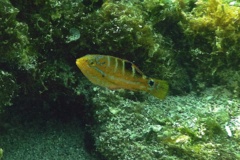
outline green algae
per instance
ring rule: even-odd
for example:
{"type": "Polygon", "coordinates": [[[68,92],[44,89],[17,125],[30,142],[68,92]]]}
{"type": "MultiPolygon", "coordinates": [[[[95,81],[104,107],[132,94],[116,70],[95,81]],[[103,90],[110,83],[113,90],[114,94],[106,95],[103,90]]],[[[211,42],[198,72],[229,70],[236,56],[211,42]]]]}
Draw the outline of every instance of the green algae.
{"type": "Polygon", "coordinates": [[[15,66],[20,69],[27,70],[31,70],[35,68],[36,64],[36,57],[35,52],[32,48],[30,44],[29,38],[28,27],[26,24],[21,22],[16,19],[16,17],[19,12],[19,10],[11,5],[11,4],[8,0],[0,1],[1,5],[0,12],[1,17],[0,30],[1,28],[0,37],[1,37],[0,42],[1,47],[0,49],[1,57],[0,63],[3,64],[8,65],[15,66]]]}
{"type": "Polygon", "coordinates": [[[0,114],[3,108],[3,107],[7,106],[11,106],[12,104],[12,102],[15,96],[17,95],[19,86],[16,84],[16,80],[15,80],[13,75],[7,72],[1,70],[0,73],[0,96],[0,114]]]}
{"type": "MultiPolygon", "coordinates": [[[[229,50],[233,51],[237,49],[237,45],[239,38],[239,33],[238,28],[240,24],[238,19],[240,18],[239,10],[240,10],[238,6],[232,6],[221,0],[212,0],[208,1],[196,1],[196,8],[188,15],[186,15],[186,20],[188,24],[183,26],[185,29],[185,34],[201,39],[198,41],[205,41],[206,45],[210,45],[205,49],[211,49],[211,53],[224,52],[228,52],[229,50]]],[[[203,50],[205,48],[200,48],[203,50]]],[[[195,38],[192,40],[196,40],[195,38]]],[[[200,47],[200,43],[199,45],[198,47],[200,47]]]]}
{"type": "Polygon", "coordinates": [[[5,0],[0,2],[1,4],[1,18],[2,20],[0,24],[1,32],[0,31],[1,43],[0,51],[2,57],[0,61],[1,65],[1,93],[3,94],[1,103],[8,103],[8,105],[16,104],[20,102],[24,104],[28,104],[34,102],[37,96],[46,99],[40,103],[45,104],[53,102],[61,95],[66,94],[54,91],[54,88],[60,88],[66,92],[70,91],[75,94],[75,88],[81,88],[76,81],[81,81],[76,79],[72,70],[73,65],[75,64],[69,65],[70,61],[75,60],[73,56],[69,58],[71,50],[67,48],[68,52],[62,48],[67,47],[59,44],[66,44],[69,33],[74,26],[72,24],[74,20],[80,18],[78,17],[85,13],[82,12],[83,7],[82,3],[72,2],[68,1],[64,2],[49,0],[51,1],[36,1],[28,3],[24,1],[9,1],[5,0]],[[48,94],[51,95],[49,99],[44,96],[48,94]],[[60,18],[64,19],[64,23],[60,22],[60,18]],[[29,97],[27,99],[23,97],[29,97]],[[15,102],[12,101],[13,98],[15,102]]]}
{"type": "Polygon", "coordinates": [[[193,84],[198,90],[202,90],[208,86],[211,86],[215,84],[222,85],[226,85],[228,89],[233,88],[229,83],[229,77],[234,76],[239,68],[238,64],[239,62],[239,52],[238,54],[239,46],[239,29],[240,23],[239,21],[240,17],[239,11],[239,7],[235,5],[231,5],[230,1],[218,0],[202,1],[200,0],[195,3],[196,6],[189,12],[183,12],[182,19],[179,24],[182,28],[185,38],[185,42],[190,43],[188,53],[185,54],[185,58],[191,61],[193,69],[188,71],[193,75],[192,80],[198,83],[193,84]],[[230,73],[229,72],[233,74],[227,78],[222,76],[222,75],[230,73]]]}

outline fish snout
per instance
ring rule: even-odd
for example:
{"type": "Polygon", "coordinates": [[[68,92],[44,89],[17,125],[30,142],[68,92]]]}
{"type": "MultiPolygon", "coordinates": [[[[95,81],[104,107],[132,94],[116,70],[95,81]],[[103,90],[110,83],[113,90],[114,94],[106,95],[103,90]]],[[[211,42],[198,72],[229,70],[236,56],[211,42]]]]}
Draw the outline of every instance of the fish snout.
{"type": "Polygon", "coordinates": [[[83,58],[79,58],[76,60],[76,64],[80,69],[81,67],[82,66],[84,61],[83,58]]]}

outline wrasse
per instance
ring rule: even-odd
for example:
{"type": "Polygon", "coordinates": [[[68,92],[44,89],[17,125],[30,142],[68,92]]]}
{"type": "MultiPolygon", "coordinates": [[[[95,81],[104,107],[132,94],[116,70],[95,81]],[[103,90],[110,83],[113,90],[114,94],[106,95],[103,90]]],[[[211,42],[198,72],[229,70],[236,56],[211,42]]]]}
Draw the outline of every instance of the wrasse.
{"type": "Polygon", "coordinates": [[[85,76],[94,84],[112,89],[119,89],[121,88],[136,91],[144,91],[149,93],[158,98],[163,99],[166,97],[169,87],[167,81],[150,78],[144,75],[142,71],[135,65],[130,61],[111,56],[105,55],[86,55],[76,60],[76,64],[85,76]]]}

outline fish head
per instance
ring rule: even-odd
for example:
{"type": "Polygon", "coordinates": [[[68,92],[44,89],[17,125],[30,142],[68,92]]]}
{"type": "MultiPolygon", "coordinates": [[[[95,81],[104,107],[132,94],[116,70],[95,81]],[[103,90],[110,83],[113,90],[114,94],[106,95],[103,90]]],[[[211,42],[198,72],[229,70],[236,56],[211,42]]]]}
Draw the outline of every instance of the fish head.
{"type": "Polygon", "coordinates": [[[93,72],[93,67],[97,66],[96,65],[96,61],[94,57],[95,56],[89,55],[85,55],[87,56],[84,56],[80,58],[79,57],[76,61],[76,64],[78,67],[86,77],[87,75],[91,74],[95,74],[91,72],[93,72]]]}
{"type": "Polygon", "coordinates": [[[93,82],[93,79],[97,79],[97,77],[104,77],[105,75],[104,68],[105,70],[106,64],[106,60],[104,60],[103,56],[99,55],[88,55],[81,57],[76,60],[76,64],[78,67],[82,72],[89,80],[93,82]]]}
{"type": "Polygon", "coordinates": [[[85,55],[87,56],[84,56],[80,58],[79,57],[76,61],[76,64],[80,70],[81,69],[92,67],[96,65],[96,61],[94,57],[95,56],[89,55],[85,55]]]}

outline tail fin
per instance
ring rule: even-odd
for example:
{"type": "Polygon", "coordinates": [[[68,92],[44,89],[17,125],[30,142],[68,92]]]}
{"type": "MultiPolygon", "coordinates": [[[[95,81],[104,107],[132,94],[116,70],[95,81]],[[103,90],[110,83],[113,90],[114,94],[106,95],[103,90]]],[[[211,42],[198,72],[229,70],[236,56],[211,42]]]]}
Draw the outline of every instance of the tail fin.
{"type": "Polygon", "coordinates": [[[168,92],[169,88],[169,86],[167,82],[163,80],[154,79],[150,79],[155,83],[150,87],[150,90],[148,92],[154,96],[160,99],[164,99],[166,96],[168,92]]]}

